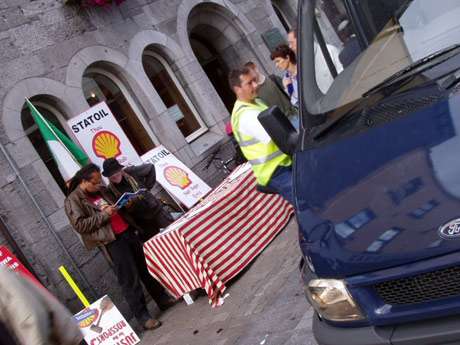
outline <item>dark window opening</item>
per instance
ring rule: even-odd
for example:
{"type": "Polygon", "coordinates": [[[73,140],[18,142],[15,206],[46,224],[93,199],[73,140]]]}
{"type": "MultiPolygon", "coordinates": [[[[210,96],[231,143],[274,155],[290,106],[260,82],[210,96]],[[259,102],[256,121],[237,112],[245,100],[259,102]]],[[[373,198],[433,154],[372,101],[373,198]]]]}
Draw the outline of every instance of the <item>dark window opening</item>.
{"type": "Polygon", "coordinates": [[[87,73],[83,79],[83,88],[86,100],[91,107],[101,102],[105,101],[122,129],[138,154],[141,156],[155,147],[153,142],[140,120],[120,88],[107,76],[97,73],[87,73]]]}

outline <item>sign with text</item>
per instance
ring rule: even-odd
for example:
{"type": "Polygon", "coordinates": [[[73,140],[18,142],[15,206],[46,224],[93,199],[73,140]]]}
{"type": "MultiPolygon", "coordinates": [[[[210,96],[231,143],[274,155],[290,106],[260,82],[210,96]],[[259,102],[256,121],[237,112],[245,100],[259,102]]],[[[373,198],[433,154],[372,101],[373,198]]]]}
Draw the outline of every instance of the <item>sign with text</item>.
{"type": "Polygon", "coordinates": [[[100,166],[106,158],[116,158],[122,165],[135,165],[143,163],[129,140],[105,102],[101,102],[78,116],[69,120],[68,123],[73,132],[92,162],[100,166]]]}
{"type": "Polygon", "coordinates": [[[0,265],[6,266],[8,268],[12,271],[20,274],[25,277],[41,286],[41,285],[32,273],[16,258],[6,246],[0,246],[0,265]]]}
{"type": "Polygon", "coordinates": [[[156,173],[157,182],[171,194],[187,207],[191,208],[212,189],[190,169],[186,166],[169,151],[164,146],[160,146],[143,155],[142,158],[143,162],[154,164],[156,173]]]}
{"type": "Polygon", "coordinates": [[[89,345],[132,345],[140,343],[140,339],[113,303],[108,295],[106,295],[77,314],[74,317],[78,324],[86,342],[89,345]]]}

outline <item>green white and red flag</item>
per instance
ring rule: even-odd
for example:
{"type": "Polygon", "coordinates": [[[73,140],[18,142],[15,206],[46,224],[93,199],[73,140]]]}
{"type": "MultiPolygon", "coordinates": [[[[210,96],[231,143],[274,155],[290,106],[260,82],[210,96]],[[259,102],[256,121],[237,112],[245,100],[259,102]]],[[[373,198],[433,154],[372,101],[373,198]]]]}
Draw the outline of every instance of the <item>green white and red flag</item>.
{"type": "Polygon", "coordinates": [[[27,105],[35,122],[53,157],[63,178],[66,182],[70,180],[80,168],[88,163],[89,161],[88,157],[82,149],[63,133],[52,123],[46,120],[33,104],[26,98],[27,105]]]}

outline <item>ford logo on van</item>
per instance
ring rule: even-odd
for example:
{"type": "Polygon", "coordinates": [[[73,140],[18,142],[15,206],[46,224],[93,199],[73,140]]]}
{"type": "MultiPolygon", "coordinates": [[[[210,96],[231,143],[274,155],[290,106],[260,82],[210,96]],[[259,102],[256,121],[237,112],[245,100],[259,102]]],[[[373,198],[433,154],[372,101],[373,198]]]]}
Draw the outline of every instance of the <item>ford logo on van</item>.
{"type": "Polygon", "coordinates": [[[441,226],[440,226],[438,231],[440,236],[445,239],[451,239],[460,238],[460,218],[458,218],[452,220],[445,224],[441,226]]]}

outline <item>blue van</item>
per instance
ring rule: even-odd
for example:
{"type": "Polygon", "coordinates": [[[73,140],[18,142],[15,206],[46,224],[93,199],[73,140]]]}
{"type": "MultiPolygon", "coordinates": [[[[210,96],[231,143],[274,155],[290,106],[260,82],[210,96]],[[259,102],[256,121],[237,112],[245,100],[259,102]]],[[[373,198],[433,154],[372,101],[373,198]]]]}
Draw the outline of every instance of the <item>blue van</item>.
{"type": "Polygon", "coordinates": [[[319,345],[397,345],[460,344],[460,0],[300,0],[297,44],[301,126],[298,134],[275,107],[260,116],[261,122],[281,149],[294,157],[294,190],[299,230],[299,241],[304,260],[301,269],[306,295],[314,309],[313,330],[319,345]],[[332,56],[330,45],[338,51],[338,60],[332,56]],[[323,79],[324,66],[328,67],[330,76],[323,79]]]}

